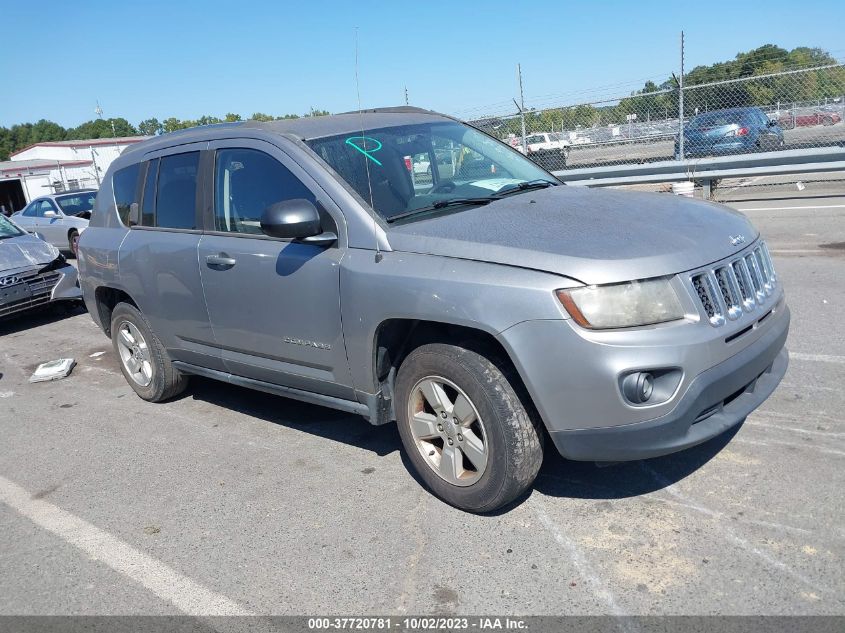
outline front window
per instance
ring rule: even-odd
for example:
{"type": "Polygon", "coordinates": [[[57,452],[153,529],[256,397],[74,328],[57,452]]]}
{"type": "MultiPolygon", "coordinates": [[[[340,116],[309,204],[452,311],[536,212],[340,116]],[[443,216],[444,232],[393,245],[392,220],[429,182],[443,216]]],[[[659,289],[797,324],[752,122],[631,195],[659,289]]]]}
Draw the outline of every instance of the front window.
{"type": "Polygon", "coordinates": [[[4,216],[0,214],[0,239],[16,237],[24,235],[24,232],[20,230],[17,226],[10,221],[4,216]]]}
{"type": "Polygon", "coordinates": [[[353,133],[307,141],[311,148],[327,163],[383,218],[389,222],[412,216],[417,219],[425,216],[428,211],[463,211],[469,204],[493,200],[509,191],[522,191],[527,183],[549,186],[559,184],[552,176],[506,145],[473,128],[457,122],[438,122],[364,130],[363,134],[353,133]],[[472,200],[463,207],[461,200],[472,200]]]}
{"type": "Polygon", "coordinates": [[[63,213],[70,216],[79,215],[92,211],[96,194],[96,191],[82,192],[70,195],[56,196],[56,200],[63,213]]]}

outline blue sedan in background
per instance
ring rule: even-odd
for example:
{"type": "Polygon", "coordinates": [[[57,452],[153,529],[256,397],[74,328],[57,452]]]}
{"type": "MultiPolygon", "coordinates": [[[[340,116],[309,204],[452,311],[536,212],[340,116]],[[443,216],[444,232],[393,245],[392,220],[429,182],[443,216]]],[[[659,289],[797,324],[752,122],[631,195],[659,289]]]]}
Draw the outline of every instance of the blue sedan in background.
{"type": "MultiPolygon", "coordinates": [[[[759,107],[743,107],[706,112],[694,116],[684,128],[684,157],[701,157],[711,155],[738,154],[781,149],[784,144],[783,132],[777,122],[770,120],[759,107]]],[[[675,155],[679,158],[680,144],[677,135],[675,145],[675,155]]]]}

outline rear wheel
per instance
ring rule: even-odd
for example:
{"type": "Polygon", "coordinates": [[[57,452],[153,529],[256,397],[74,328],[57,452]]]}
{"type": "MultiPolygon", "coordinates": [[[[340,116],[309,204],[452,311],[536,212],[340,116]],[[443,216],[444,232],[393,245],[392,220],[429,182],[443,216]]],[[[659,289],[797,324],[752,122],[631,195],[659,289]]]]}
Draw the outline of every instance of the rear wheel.
{"type": "Polygon", "coordinates": [[[70,230],[68,238],[69,249],[72,253],[74,257],[78,257],[78,251],[79,233],[75,230],[70,230]]]}
{"type": "Polygon", "coordinates": [[[451,505],[473,512],[492,511],[514,500],[532,485],[542,462],[542,431],[521,401],[508,377],[488,358],[465,348],[442,344],[430,344],[417,348],[405,360],[399,370],[396,385],[396,399],[399,432],[407,454],[416,471],[432,492],[451,505]]]}
{"type": "Polygon", "coordinates": [[[822,125],[827,126],[831,126],[835,123],[834,122],[832,117],[824,117],[822,120],[822,125]]]}
{"type": "Polygon", "coordinates": [[[175,369],[166,351],[139,310],[128,303],[119,303],[112,312],[111,333],[114,350],[120,361],[121,371],[131,387],[142,399],[153,402],[159,402],[173,397],[185,390],[189,379],[175,369]]]}

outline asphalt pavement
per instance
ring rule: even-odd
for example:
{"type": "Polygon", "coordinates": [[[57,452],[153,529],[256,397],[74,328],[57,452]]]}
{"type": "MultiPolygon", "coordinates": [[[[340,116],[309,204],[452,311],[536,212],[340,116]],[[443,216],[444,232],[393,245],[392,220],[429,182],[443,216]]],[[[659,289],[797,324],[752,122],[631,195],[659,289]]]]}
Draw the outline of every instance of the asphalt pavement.
{"type": "Polygon", "coordinates": [[[505,512],[479,517],[451,508],[430,495],[410,473],[394,425],[372,428],[363,418],[198,378],[183,396],[167,404],[149,404],[136,397],[120,373],[110,343],[85,313],[43,312],[0,324],[0,614],[616,614],[845,614],[845,427],[842,385],[845,380],[845,197],[798,198],[792,193],[785,198],[736,202],[766,235],[793,314],[790,369],[776,393],[738,429],[685,452],[653,460],[607,466],[563,461],[550,450],[533,492],[505,512]],[[79,363],[68,379],[31,385],[26,379],[38,363],[70,355],[79,363]]]}

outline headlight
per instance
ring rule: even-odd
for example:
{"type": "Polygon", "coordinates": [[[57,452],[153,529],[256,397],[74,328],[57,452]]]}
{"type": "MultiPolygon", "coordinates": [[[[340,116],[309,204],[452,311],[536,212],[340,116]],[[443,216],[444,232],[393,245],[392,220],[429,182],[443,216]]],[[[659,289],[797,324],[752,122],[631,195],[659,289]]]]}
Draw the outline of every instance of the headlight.
{"type": "Polygon", "coordinates": [[[657,278],[653,279],[610,285],[581,287],[572,289],[558,290],[556,294],[567,311],[580,326],[592,329],[620,328],[660,323],[684,318],[684,313],[677,295],[670,283],[670,278],[657,278]]]}

